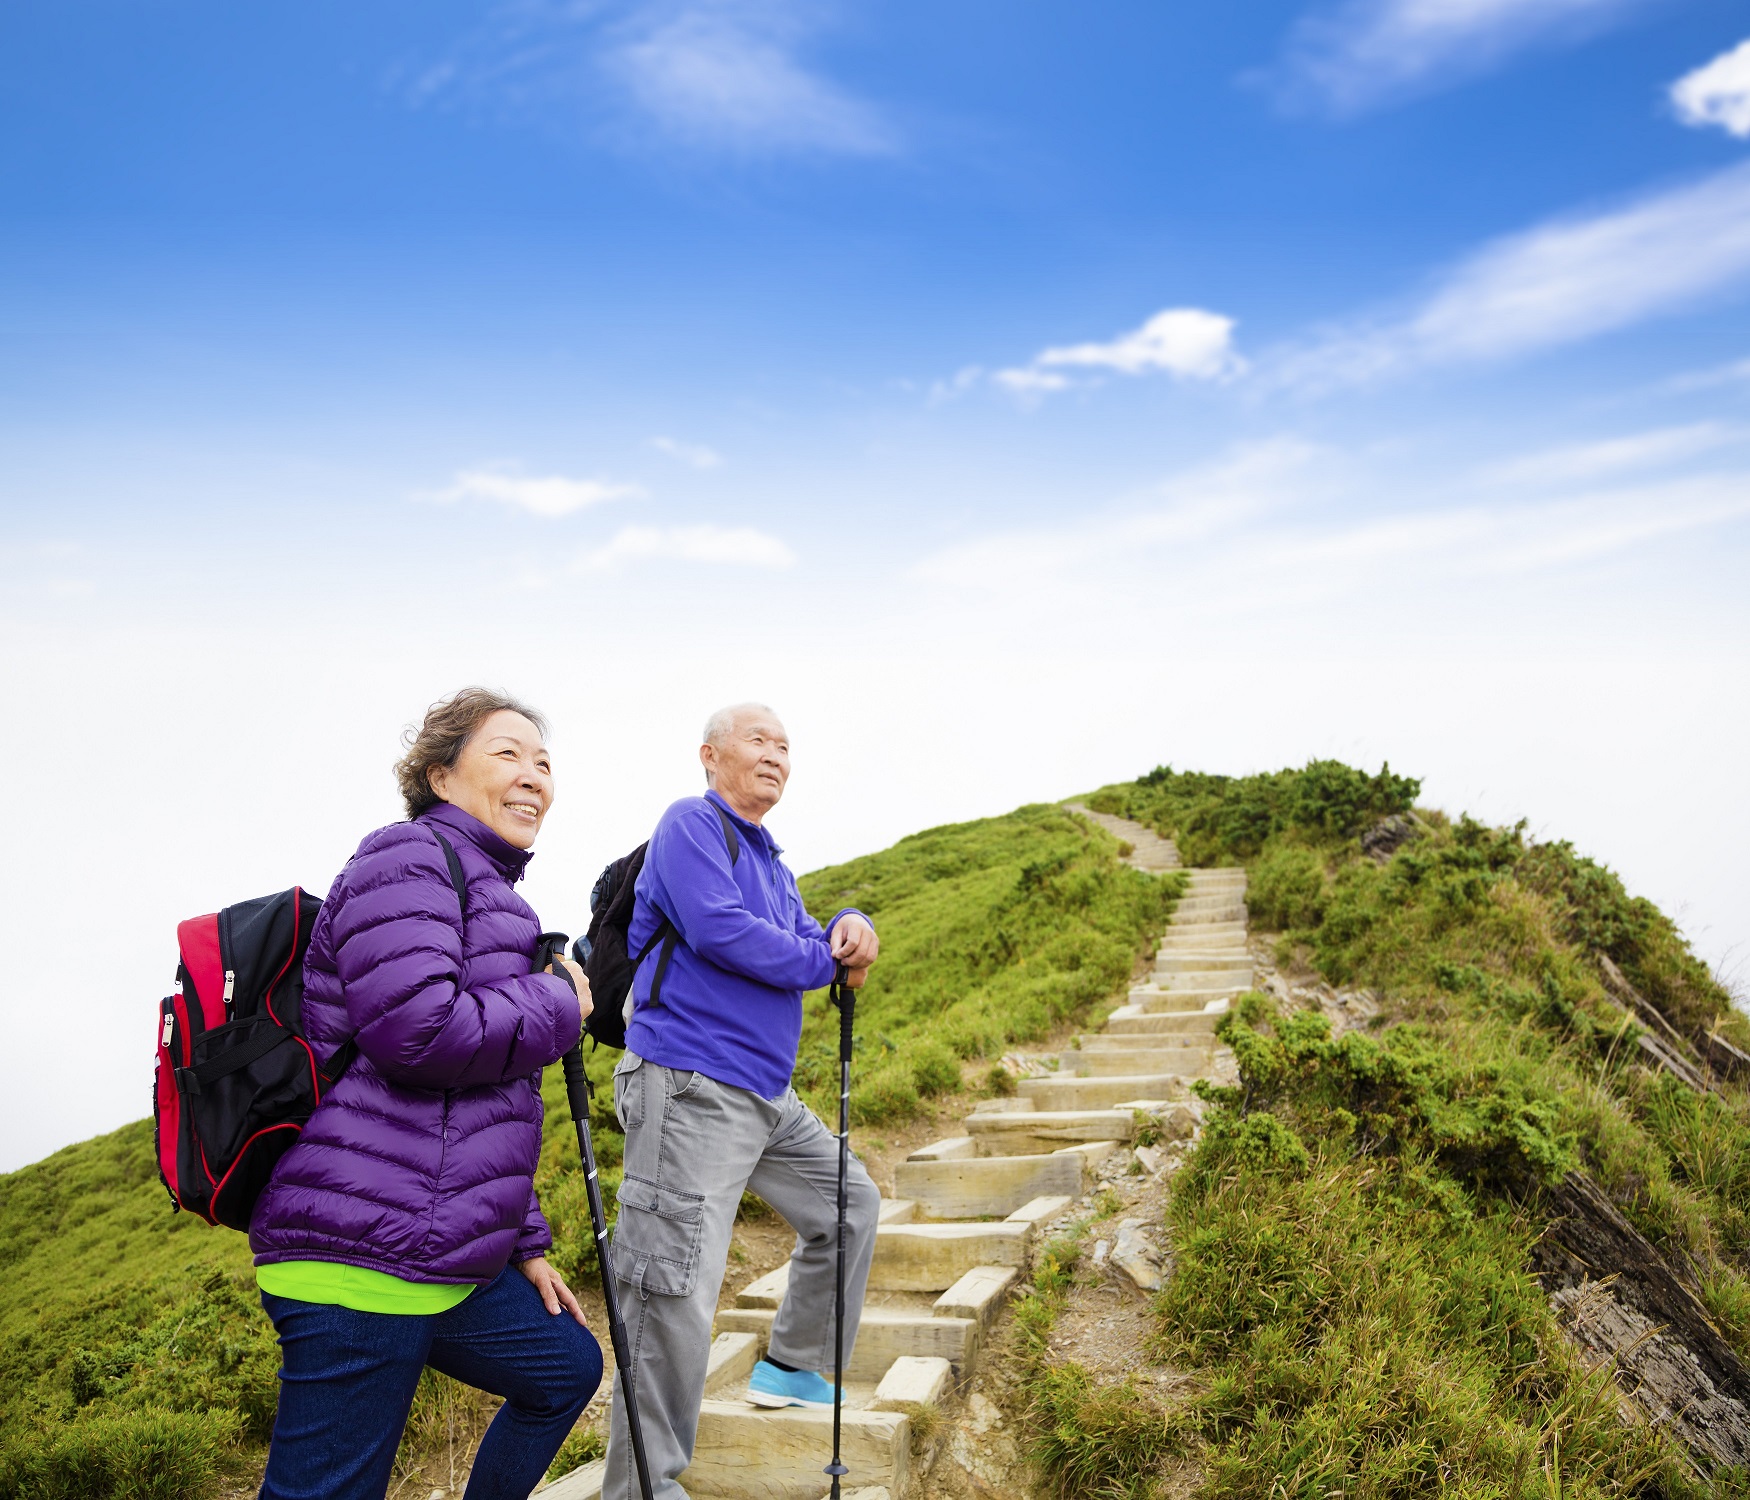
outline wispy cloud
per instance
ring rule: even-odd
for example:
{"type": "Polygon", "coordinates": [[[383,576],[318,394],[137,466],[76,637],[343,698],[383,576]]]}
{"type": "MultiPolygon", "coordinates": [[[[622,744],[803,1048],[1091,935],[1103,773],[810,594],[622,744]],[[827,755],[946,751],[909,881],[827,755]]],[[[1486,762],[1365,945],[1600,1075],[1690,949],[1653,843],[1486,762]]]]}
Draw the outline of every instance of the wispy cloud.
{"type": "Polygon", "coordinates": [[[1679,79],[1671,88],[1670,96],[1679,119],[1693,126],[1718,126],[1737,138],[1750,138],[1750,39],[1679,79]]]}
{"type": "Polygon", "coordinates": [[[650,439],[650,446],[682,463],[699,470],[708,470],[721,466],[723,460],[720,454],[706,445],[689,443],[663,436],[650,439]]]}
{"type": "Polygon", "coordinates": [[[1625,473],[1670,466],[1745,440],[1744,430],[1721,423],[1708,422],[1645,431],[1590,443],[1560,446],[1491,465],[1483,470],[1481,478],[1490,483],[1539,486],[1597,480],[1625,473]]]}
{"type": "Polygon", "coordinates": [[[1134,376],[1163,373],[1183,379],[1217,381],[1232,378],[1245,371],[1245,362],[1233,348],[1234,320],[1199,308],[1169,308],[1155,314],[1139,327],[1106,342],[1093,342],[1046,348],[1026,366],[996,371],[991,379],[1017,395],[1032,397],[1066,389],[1075,382],[1065,371],[1134,376]]]}
{"type": "Polygon", "coordinates": [[[834,81],[804,56],[831,19],[831,9],[799,0],[501,0],[482,25],[437,62],[407,70],[396,86],[414,104],[464,102],[560,121],[581,118],[624,146],[638,149],[658,141],[716,155],[820,154],[882,156],[900,150],[900,133],[882,110],[834,81]]]}
{"type": "Polygon", "coordinates": [[[876,109],[803,64],[799,48],[819,26],[820,7],[765,0],[710,0],[676,7],[649,7],[632,23],[630,36],[608,49],[605,62],[643,112],[677,138],[696,146],[758,152],[816,152],[855,155],[886,155],[897,149],[897,135],[876,109]]]}
{"type": "Polygon", "coordinates": [[[1317,104],[1342,113],[1353,113],[1445,86],[1497,66],[1528,47],[1581,40],[1616,23],[1650,0],[1350,0],[1311,11],[1293,29],[1280,64],[1267,78],[1287,104],[1317,104]]]}
{"type": "Polygon", "coordinates": [[[606,572],[638,562],[664,559],[682,562],[773,569],[787,568],[797,561],[793,552],[781,539],[752,528],[695,524],[664,527],[628,526],[621,529],[604,546],[582,553],[576,565],[580,572],[606,572]]]}
{"type": "Polygon", "coordinates": [[[1197,467],[1162,482],[1134,504],[1068,527],[1052,526],[998,532],[934,552],[913,565],[914,576],[943,583],[979,581],[1011,587],[1083,569],[1103,559],[1125,562],[1147,559],[1158,563],[1163,553],[1239,529],[1267,513],[1280,513],[1323,491],[1325,482],[1317,472],[1322,452],[1299,438],[1285,436],[1242,446],[1212,464],[1197,467]]]}
{"type": "Polygon", "coordinates": [[[544,518],[556,519],[605,502],[642,496],[643,492],[639,486],[600,479],[576,479],[558,475],[528,476],[500,469],[478,469],[458,472],[449,488],[421,497],[449,504],[465,500],[486,500],[510,506],[544,518]]]}
{"type": "Polygon", "coordinates": [[[1750,277],[1750,166],[1737,166],[1689,185],[1651,195],[1620,209],[1590,217],[1559,220],[1485,246],[1450,272],[1416,312],[1401,320],[1338,330],[1273,358],[1270,381],[1314,388],[1356,383],[1421,365],[1509,358],[1583,340],[1688,307],[1750,277]]]}
{"type": "Polygon", "coordinates": [[[1285,438],[1241,449],[1219,464],[1174,477],[1140,502],[1087,510],[1060,524],[992,532],[923,557],[912,569],[914,579],[983,598],[1025,600],[1025,611],[1048,618],[1128,589],[1177,600],[1186,611],[1293,610],[1404,587],[1439,588],[1438,580],[1506,579],[1612,559],[1646,546],[1750,520],[1750,471],[1727,469],[1627,486],[1574,483],[1536,500],[1477,501],[1475,482],[1408,481],[1402,472],[1381,472],[1368,458],[1285,438]],[[1413,509],[1400,501],[1407,489],[1425,498],[1413,509]]]}
{"type": "Polygon", "coordinates": [[[1682,373],[1663,382],[1660,390],[1670,393],[1684,393],[1750,383],[1750,359],[1743,359],[1715,367],[1682,373]]]}

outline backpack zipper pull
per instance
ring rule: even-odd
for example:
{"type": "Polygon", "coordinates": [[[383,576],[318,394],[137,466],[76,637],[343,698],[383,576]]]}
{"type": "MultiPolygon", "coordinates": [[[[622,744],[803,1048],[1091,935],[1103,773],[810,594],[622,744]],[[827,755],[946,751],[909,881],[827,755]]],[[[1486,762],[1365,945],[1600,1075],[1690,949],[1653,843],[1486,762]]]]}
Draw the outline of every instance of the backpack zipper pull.
{"type": "Polygon", "coordinates": [[[164,1016],[160,1042],[160,1047],[167,1050],[170,1046],[174,1029],[174,1013],[167,1010],[164,1016]]]}
{"type": "Polygon", "coordinates": [[[234,971],[227,969],[224,974],[224,982],[223,1001],[226,1013],[229,1018],[232,1009],[234,989],[234,971]]]}

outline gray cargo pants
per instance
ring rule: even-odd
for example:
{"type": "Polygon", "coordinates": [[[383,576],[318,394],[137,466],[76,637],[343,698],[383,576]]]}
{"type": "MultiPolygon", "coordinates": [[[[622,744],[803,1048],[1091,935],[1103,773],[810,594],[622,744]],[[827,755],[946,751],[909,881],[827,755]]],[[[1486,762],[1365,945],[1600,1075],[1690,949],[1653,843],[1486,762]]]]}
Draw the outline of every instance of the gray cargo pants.
{"type": "MultiPolygon", "coordinates": [[[[744,1188],[754,1191],[797,1231],[787,1292],[772,1325],[769,1353],[788,1365],[829,1375],[833,1360],[838,1141],[789,1088],[774,1101],[693,1072],[662,1067],[627,1052],[614,1072],[615,1108],[625,1132],[625,1170],[611,1251],[629,1343],[654,1500],[685,1500],[678,1478],[692,1458],[716,1309],[735,1217],[744,1188]]],[[[849,1363],[874,1249],[879,1195],[863,1166],[852,1158],[848,1181],[845,1356],[849,1363]]],[[[615,1380],[603,1500],[636,1500],[639,1495],[620,1382],[615,1380]]]]}

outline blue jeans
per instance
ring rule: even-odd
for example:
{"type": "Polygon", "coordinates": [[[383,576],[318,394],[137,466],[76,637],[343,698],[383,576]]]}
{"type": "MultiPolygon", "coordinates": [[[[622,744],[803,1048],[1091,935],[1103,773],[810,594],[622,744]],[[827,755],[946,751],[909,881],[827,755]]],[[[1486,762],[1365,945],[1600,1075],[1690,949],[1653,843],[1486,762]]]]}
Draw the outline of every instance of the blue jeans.
{"type": "Polygon", "coordinates": [[[465,1500],[527,1500],[600,1383],[603,1366],[599,1343],[567,1313],[548,1314],[532,1284],[516,1268],[510,1267],[448,1312],[427,1316],[371,1313],[264,1294],[261,1300],[278,1333],[282,1354],[279,1402],[260,1500],[383,1500],[391,1476],[395,1455],[422,1370],[426,1365],[465,1383],[505,1398],[476,1454],[465,1500]]]}

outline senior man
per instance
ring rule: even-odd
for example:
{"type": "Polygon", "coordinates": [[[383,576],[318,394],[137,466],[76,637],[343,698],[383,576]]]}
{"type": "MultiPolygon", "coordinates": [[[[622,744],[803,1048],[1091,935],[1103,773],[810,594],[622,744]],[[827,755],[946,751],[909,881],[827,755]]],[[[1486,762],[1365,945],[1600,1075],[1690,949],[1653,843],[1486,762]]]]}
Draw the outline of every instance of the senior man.
{"type": "MultiPolygon", "coordinates": [[[[677,1478],[691,1461],[717,1304],[735,1215],[745,1188],[753,1190],[797,1231],[786,1295],[774,1318],[766,1359],[755,1365],[747,1399],[760,1406],[831,1409],[834,1389],[820,1373],[833,1359],[838,1143],[789,1086],[802,1025],[801,992],[829,984],[841,963],[858,985],[879,951],[875,931],[864,914],[846,908],[824,929],[810,916],[763,820],[783,795],[790,770],[789,737],[773,710],[743,703],[711,715],[699,751],[708,791],[670,806],[650,838],[628,935],[628,951],[639,956],[625,1056],[614,1071],[615,1108],[625,1131],[625,1168],[612,1253],[633,1352],[634,1379],[654,1495],[660,1500],[686,1496],[677,1478]]],[[[845,1273],[846,1359],[852,1350],[874,1246],[879,1193],[856,1160],[850,1164],[845,1273]]],[[[628,1500],[638,1491],[621,1390],[616,1382],[603,1500],[628,1500]]]]}

